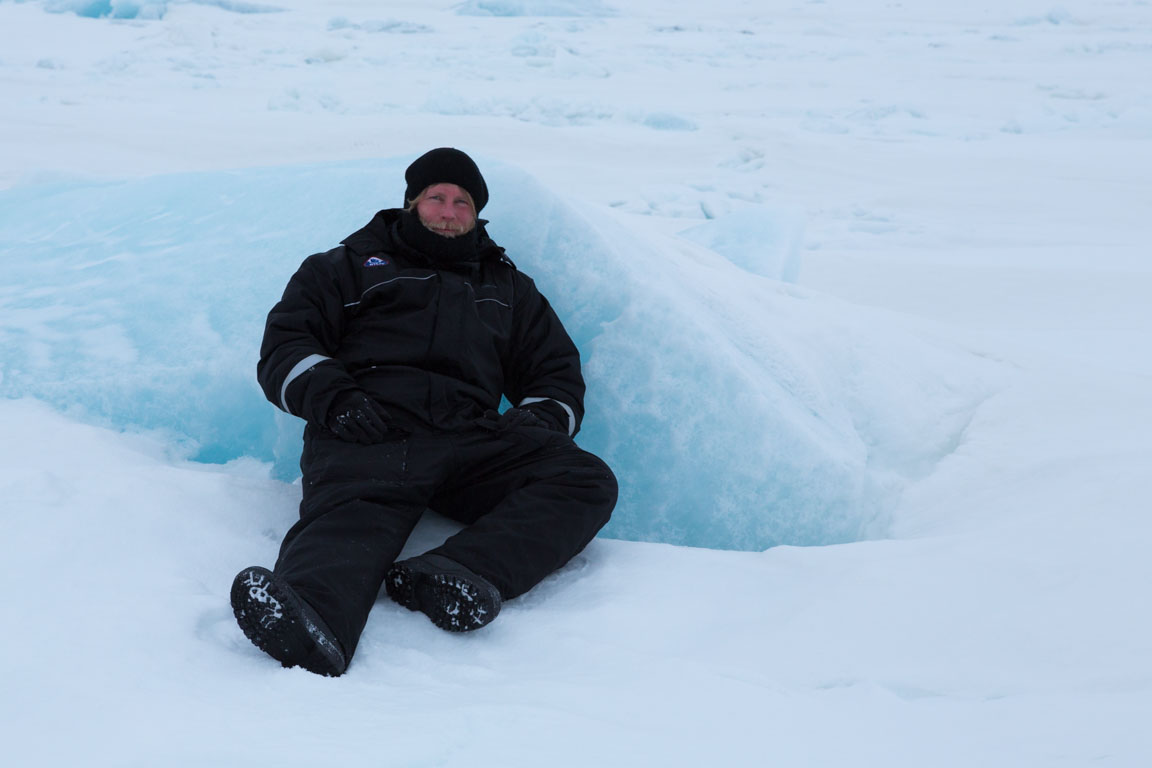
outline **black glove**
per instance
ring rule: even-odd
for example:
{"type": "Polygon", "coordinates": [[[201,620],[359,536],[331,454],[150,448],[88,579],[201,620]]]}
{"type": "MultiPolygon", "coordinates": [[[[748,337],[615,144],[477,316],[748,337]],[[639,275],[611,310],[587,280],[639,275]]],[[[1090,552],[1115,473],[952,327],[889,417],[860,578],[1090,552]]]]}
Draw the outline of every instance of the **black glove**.
{"type": "Polygon", "coordinates": [[[526,426],[544,428],[568,435],[568,417],[562,406],[555,402],[547,400],[509,409],[502,414],[492,410],[486,411],[480,425],[497,432],[526,426]]]}
{"type": "Polygon", "coordinates": [[[342,440],[368,445],[383,441],[389,429],[388,423],[390,418],[386,410],[360,390],[350,390],[337,396],[327,414],[325,426],[342,440]]]}

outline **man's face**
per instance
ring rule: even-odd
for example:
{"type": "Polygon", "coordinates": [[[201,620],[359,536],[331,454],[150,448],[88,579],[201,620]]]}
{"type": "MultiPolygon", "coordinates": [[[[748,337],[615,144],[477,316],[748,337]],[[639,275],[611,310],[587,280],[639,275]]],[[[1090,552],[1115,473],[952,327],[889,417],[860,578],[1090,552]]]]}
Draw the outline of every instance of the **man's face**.
{"type": "Polygon", "coordinates": [[[416,211],[422,224],[430,230],[445,237],[455,237],[467,233],[475,226],[476,216],[469,195],[459,186],[449,183],[439,183],[425,189],[416,205],[416,211]]]}

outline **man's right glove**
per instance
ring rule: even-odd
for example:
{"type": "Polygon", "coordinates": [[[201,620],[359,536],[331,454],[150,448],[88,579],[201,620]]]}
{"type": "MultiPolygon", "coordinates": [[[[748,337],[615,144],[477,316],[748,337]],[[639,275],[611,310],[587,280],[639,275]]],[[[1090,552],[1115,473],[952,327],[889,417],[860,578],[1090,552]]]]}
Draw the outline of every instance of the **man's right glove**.
{"type": "Polygon", "coordinates": [[[337,396],[327,414],[325,426],[342,440],[367,445],[382,442],[389,430],[388,424],[390,417],[386,410],[360,390],[350,390],[337,396]]]}

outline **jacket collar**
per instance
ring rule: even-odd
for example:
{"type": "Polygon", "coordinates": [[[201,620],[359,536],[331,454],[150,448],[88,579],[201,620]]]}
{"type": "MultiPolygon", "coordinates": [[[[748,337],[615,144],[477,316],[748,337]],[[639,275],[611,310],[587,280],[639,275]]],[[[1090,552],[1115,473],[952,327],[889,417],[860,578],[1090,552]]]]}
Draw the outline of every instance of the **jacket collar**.
{"type": "MultiPolygon", "coordinates": [[[[394,208],[378,211],[365,226],[345,238],[341,243],[358,254],[367,256],[377,252],[402,253],[411,256],[428,264],[432,263],[428,256],[407,246],[399,237],[396,230],[402,214],[402,209],[394,208]]],[[[477,221],[478,233],[477,255],[480,262],[503,262],[515,268],[503,249],[492,240],[485,230],[486,220],[481,218],[477,221]]]]}

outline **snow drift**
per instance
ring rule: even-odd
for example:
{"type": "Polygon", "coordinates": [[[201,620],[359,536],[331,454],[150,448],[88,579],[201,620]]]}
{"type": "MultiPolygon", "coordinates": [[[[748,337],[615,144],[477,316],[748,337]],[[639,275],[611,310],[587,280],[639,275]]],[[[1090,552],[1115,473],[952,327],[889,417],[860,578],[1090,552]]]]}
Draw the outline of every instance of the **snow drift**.
{"type": "MultiPolygon", "coordinates": [[[[842,542],[884,534],[885,512],[907,479],[919,476],[956,443],[973,409],[992,387],[986,364],[961,351],[916,336],[884,316],[747,271],[731,255],[742,250],[754,264],[765,226],[722,226],[723,256],[688,239],[635,233],[604,214],[578,211],[521,170],[481,158],[492,192],[489,230],[553,302],[583,353],[590,390],[582,444],[611,463],[621,480],[621,504],[605,534],[620,538],[722,548],[761,549],[774,545],[842,542]]],[[[281,480],[296,476],[302,423],[265,402],[253,379],[264,316],[304,256],[331,247],[382,208],[400,203],[406,157],[382,160],[225,173],[177,174],[116,183],[33,186],[0,192],[0,261],[12,287],[0,289],[0,341],[6,351],[0,369],[0,396],[33,396],[94,422],[129,429],[162,430],[198,461],[221,463],[244,456],[274,462],[281,480]]],[[[777,264],[777,272],[796,271],[795,259],[777,264]]],[[[796,222],[779,225],[786,241],[796,222]]]]}

